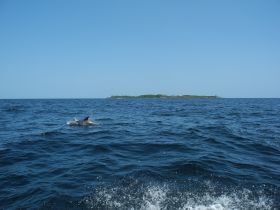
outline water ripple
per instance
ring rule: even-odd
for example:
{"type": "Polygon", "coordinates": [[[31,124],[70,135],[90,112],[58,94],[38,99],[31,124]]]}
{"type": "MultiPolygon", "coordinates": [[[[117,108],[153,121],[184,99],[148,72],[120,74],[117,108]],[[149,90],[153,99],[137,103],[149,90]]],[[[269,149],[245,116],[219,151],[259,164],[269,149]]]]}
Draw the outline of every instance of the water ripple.
{"type": "Polygon", "coordinates": [[[117,100],[86,99],[82,100],[0,100],[0,181],[0,209],[183,209],[187,210],[210,209],[280,209],[280,148],[279,140],[280,138],[280,99],[228,99],[206,100],[117,100]],[[82,118],[89,114],[99,125],[88,127],[70,127],[65,124],[73,117],[82,118]]]}

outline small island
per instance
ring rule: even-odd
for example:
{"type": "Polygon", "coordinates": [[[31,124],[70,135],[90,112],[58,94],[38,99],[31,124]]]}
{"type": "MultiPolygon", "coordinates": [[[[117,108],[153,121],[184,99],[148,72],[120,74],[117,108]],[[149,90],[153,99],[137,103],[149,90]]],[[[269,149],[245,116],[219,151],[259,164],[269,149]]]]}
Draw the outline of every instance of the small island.
{"type": "Polygon", "coordinates": [[[115,95],[108,98],[113,99],[216,99],[221,97],[215,96],[210,96],[192,95],[173,95],[155,94],[148,94],[144,95],[135,96],[121,95],[115,95]]]}

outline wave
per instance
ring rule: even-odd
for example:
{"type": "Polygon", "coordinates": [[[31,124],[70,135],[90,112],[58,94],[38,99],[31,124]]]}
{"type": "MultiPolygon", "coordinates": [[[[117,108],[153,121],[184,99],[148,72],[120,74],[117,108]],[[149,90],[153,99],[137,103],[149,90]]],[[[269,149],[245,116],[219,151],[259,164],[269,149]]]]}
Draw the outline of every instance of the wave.
{"type": "Polygon", "coordinates": [[[90,131],[80,132],[78,134],[82,136],[98,136],[109,135],[113,135],[114,133],[113,131],[109,130],[94,130],[90,131]]]}
{"type": "Polygon", "coordinates": [[[169,166],[170,169],[177,174],[183,175],[194,176],[199,176],[199,175],[203,176],[207,175],[208,177],[214,170],[208,165],[207,165],[200,161],[201,162],[195,161],[185,162],[179,161],[181,162],[175,162],[171,165],[173,166],[169,166]]]}
{"type": "Polygon", "coordinates": [[[121,185],[113,186],[100,186],[93,190],[93,191],[90,195],[85,197],[80,203],[85,205],[88,209],[124,209],[155,210],[168,209],[191,210],[226,210],[243,209],[268,210],[273,209],[273,200],[262,191],[255,192],[252,190],[245,188],[238,189],[234,188],[228,189],[217,189],[213,183],[203,183],[203,186],[197,190],[190,188],[191,186],[184,184],[180,187],[168,184],[160,184],[150,183],[146,184],[135,182],[130,183],[125,186],[121,185]]]}
{"type": "Polygon", "coordinates": [[[198,101],[187,100],[179,101],[168,100],[152,101],[113,101],[93,100],[32,100],[3,102],[0,108],[2,112],[0,137],[0,180],[0,199],[1,207],[5,209],[119,209],[177,209],[186,210],[259,209],[280,209],[279,157],[280,152],[279,141],[279,101],[232,100],[198,101]],[[100,125],[89,127],[70,127],[64,123],[73,115],[83,116],[87,113],[95,118],[100,125]]]}
{"type": "Polygon", "coordinates": [[[273,155],[280,156],[280,151],[277,147],[273,147],[267,144],[265,145],[266,144],[256,143],[253,143],[245,145],[252,150],[254,151],[258,151],[256,152],[261,153],[267,155],[273,155]]]}
{"type": "Polygon", "coordinates": [[[25,111],[25,107],[20,105],[16,105],[12,106],[8,106],[3,108],[3,111],[10,113],[8,112],[12,113],[23,112],[25,111]]]}
{"type": "Polygon", "coordinates": [[[59,131],[48,131],[40,133],[41,136],[51,137],[61,135],[66,134],[66,133],[59,131]]]}
{"type": "Polygon", "coordinates": [[[103,121],[101,122],[106,121],[113,121],[113,119],[111,118],[97,118],[94,120],[99,121],[103,121]]]}

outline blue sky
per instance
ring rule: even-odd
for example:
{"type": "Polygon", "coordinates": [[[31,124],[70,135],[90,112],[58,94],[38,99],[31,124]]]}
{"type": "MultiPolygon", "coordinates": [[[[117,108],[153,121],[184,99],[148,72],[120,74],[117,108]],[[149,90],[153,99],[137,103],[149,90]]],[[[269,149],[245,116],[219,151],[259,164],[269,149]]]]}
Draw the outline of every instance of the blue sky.
{"type": "Polygon", "coordinates": [[[137,95],[146,93],[216,95],[224,97],[280,97],[280,0],[275,0],[188,0],[111,0],[98,1],[74,0],[50,0],[46,1],[28,0],[24,1],[6,0],[0,0],[0,98],[96,98],[114,95],[137,95]]]}

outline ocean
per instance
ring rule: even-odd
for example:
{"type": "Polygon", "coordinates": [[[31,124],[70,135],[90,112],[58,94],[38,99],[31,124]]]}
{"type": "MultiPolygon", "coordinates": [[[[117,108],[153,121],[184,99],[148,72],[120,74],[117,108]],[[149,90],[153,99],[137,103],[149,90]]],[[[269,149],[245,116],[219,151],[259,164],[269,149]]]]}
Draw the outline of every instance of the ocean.
{"type": "Polygon", "coordinates": [[[0,209],[109,209],[153,210],[162,209],[198,210],[265,209],[280,209],[280,99],[78,99],[34,99],[32,100],[0,100],[0,209]],[[83,127],[72,127],[66,124],[75,117],[81,119],[89,115],[97,124],[93,126],[83,127]]]}

